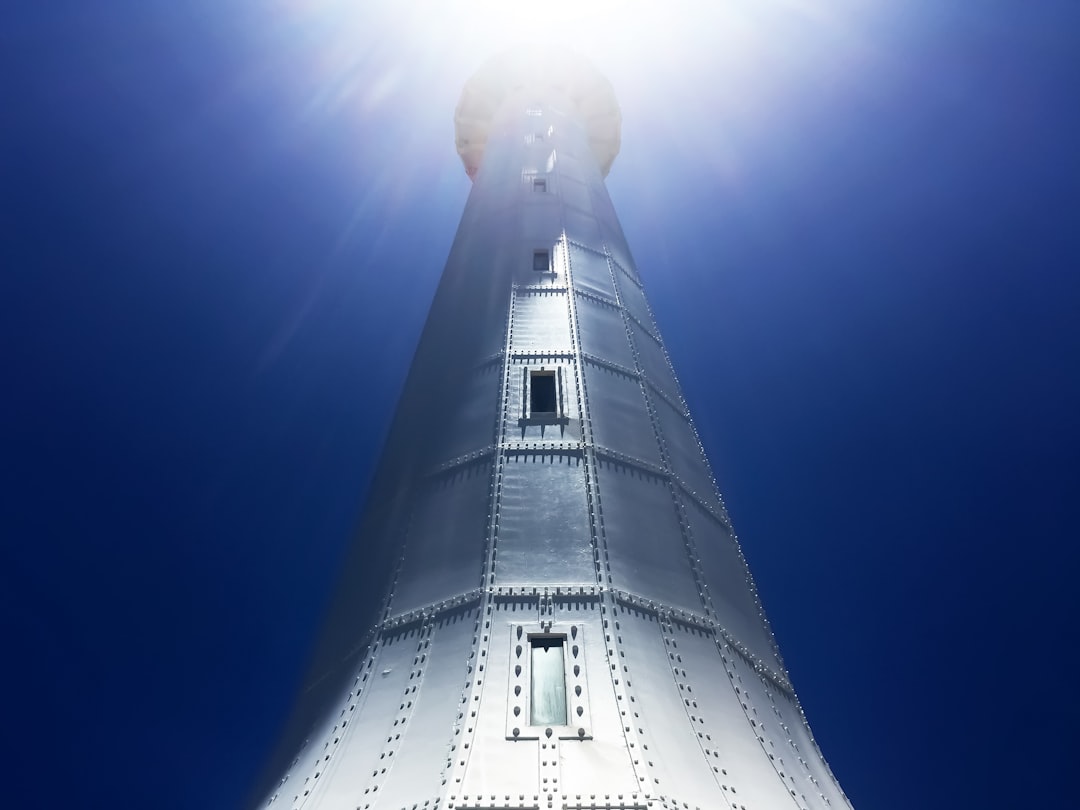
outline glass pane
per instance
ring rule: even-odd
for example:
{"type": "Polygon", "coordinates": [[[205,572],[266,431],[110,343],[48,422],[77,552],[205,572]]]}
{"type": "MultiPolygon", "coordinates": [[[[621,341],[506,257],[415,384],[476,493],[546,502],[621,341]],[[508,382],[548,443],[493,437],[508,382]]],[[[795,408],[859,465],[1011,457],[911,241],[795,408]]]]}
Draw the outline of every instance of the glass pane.
{"type": "Polygon", "coordinates": [[[531,647],[531,725],[566,725],[566,702],[563,645],[563,639],[533,639],[531,647]]]}
{"type": "Polygon", "coordinates": [[[530,410],[532,414],[555,413],[557,408],[555,377],[553,373],[532,373],[530,381],[530,410]]]}

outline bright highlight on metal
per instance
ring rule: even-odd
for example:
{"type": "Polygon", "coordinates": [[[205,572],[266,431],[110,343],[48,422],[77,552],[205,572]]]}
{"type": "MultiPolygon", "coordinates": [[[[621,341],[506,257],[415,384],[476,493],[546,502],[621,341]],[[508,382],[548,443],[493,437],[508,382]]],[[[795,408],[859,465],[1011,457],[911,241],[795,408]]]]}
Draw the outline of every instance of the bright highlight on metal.
{"type": "Polygon", "coordinates": [[[457,148],[474,185],[409,375],[361,527],[283,750],[287,752],[260,806],[354,810],[506,810],[510,808],[834,810],[850,806],[810,733],[695,431],[603,180],[619,149],[620,113],[610,84],[578,55],[540,52],[499,57],[469,80],[455,114],[457,148]],[[378,615],[363,615],[364,593],[379,566],[387,570],[386,598],[378,615]]]}

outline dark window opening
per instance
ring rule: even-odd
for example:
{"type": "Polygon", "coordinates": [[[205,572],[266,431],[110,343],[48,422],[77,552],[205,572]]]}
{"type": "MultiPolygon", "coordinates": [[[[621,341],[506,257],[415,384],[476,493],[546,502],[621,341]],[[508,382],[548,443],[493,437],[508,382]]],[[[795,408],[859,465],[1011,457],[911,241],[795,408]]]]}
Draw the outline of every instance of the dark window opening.
{"type": "Polygon", "coordinates": [[[533,183],[533,190],[539,192],[547,192],[546,178],[534,178],[533,183]]]}
{"type": "Polygon", "coordinates": [[[562,726],[567,724],[566,688],[564,660],[565,636],[544,636],[530,638],[531,667],[530,702],[530,725],[562,726]]]}
{"type": "Polygon", "coordinates": [[[533,270],[537,272],[550,272],[550,265],[549,252],[546,250],[535,250],[533,256],[533,270]]]}
{"type": "Polygon", "coordinates": [[[530,374],[529,394],[530,414],[534,416],[540,414],[557,414],[557,394],[556,379],[554,371],[537,371],[530,374]]]}

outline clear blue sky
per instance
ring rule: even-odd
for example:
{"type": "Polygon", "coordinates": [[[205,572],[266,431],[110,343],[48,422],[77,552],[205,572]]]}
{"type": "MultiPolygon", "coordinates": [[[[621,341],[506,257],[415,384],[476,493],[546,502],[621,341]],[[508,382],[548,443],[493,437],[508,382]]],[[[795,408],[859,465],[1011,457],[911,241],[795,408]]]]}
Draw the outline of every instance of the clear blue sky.
{"type": "Polygon", "coordinates": [[[0,10],[0,355],[5,385],[0,401],[0,584],[6,641],[3,805],[235,808],[250,786],[285,715],[366,486],[470,185],[453,150],[452,111],[466,76],[510,42],[563,35],[608,73],[624,110],[623,147],[608,184],[797,689],[826,756],[857,808],[1063,807],[1073,802],[1080,710],[1074,670],[1080,433],[1080,9],[1076,3],[837,2],[826,12],[800,0],[694,4],[634,5],[621,22],[586,14],[561,27],[536,7],[512,36],[492,4],[114,0],[96,4],[56,0],[0,10]]]}

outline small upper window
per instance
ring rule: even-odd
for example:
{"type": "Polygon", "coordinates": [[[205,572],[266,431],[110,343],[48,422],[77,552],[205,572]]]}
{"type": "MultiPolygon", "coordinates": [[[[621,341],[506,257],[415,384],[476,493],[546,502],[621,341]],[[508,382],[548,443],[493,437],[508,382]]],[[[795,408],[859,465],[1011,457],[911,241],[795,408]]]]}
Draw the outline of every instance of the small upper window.
{"type": "Polygon", "coordinates": [[[531,416],[548,415],[555,416],[558,411],[556,378],[554,370],[548,371],[540,370],[531,372],[529,378],[529,410],[531,416]]]}
{"type": "Polygon", "coordinates": [[[538,177],[533,179],[533,190],[536,192],[547,192],[547,183],[545,178],[540,178],[538,177]]]}
{"type": "Polygon", "coordinates": [[[548,250],[536,250],[533,254],[533,270],[536,272],[550,272],[550,255],[548,250]]]}
{"type": "Polygon", "coordinates": [[[526,109],[526,116],[538,117],[543,115],[541,107],[531,107],[526,109]]]}

